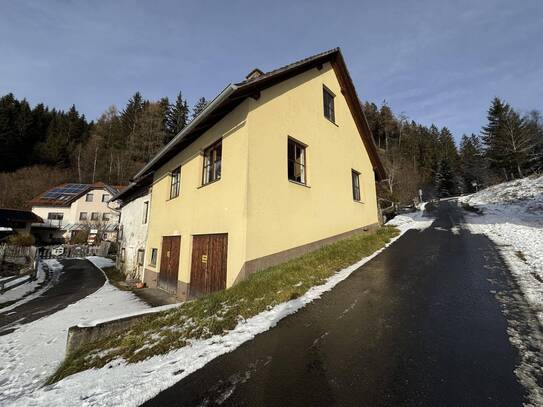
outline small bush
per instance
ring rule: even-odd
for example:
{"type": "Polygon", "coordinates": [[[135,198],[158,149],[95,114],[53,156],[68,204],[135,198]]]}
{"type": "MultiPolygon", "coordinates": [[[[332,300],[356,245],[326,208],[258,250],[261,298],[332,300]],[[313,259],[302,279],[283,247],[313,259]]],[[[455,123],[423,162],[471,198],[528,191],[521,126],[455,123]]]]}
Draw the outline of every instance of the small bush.
{"type": "Polygon", "coordinates": [[[14,235],[9,236],[8,240],[8,244],[10,245],[17,246],[31,246],[35,244],[35,237],[29,234],[16,234],[14,235]]]}

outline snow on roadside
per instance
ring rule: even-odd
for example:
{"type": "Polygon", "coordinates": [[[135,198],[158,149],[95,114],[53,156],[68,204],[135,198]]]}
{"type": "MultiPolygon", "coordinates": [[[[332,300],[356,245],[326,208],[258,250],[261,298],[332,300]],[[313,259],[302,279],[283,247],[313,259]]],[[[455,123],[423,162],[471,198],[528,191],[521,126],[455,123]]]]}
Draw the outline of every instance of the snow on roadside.
{"type": "Polygon", "coordinates": [[[331,276],[324,284],[313,287],[297,299],[282,303],[249,319],[242,321],[226,335],[191,341],[189,345],[164,355],[158,355],[138,363],[128,364],[121,361],[114,361],[100,369],[91,369],[68,377],[57,383],[26,394],[10,405],[15,406],[38,405],[42,406],[79,405],[83,399],[86,406],[137,406],[173,385],[188,375],[201,368],[216,357],[232,351],[255,336],[272,328],[283,318],[298,311],[327,292],[357,269],[375,257],[408,230],[426,228],[432,223],[431,219],[422,219],[422,214],[408,214],[401,224],[400,235],[391,240],[386,246],[369,256],[331,276]]]}
{"type": "Polygon", "coordinates": [[[43,292],[50,288],[57,279],[62,269],[62,265],[55,259],[41,260],[38,265],[38,269],[36,275],[36,280],[30,281],[17,287],[7,291],[0,296],[0,305],[8,302],[17,301],[17,302],[7,307],[0,308],[0,314],[11,310],[43,294],[43,292]],[[45,281],[46,275],[43,269],[43,264],[47,264],[51,274],[49,283],[40,288],[39,285],[45,281]]]}
{"type": "Polygon", "coordinates": [[[114,261],[108,258],[97,256],[87,256],[86,259],[90,261],[97,267],[101,269],[104,268],[111,267],[115,266],[115,265],[114,261]]]}
{"type": "Polygon", "coordinates": [[[431,225],[434,220],[434,217],[429,217],[424,214],[426,203],[423,203],[420,207],[416,212],[407,213],[398,215],[385,224],[399,229],[401,233],[403,233],[410,229],[423,230],[427,228],[431,225]]]}
{"type": "MultiPolygon", "coordinates": [[[[0,337],[0,405],[27,405],[26,398],[32,396],[43,384],[46,379],[54,372],[65,356],[65,350],[68,328],[83,322],[114,317],[119,314],[146,310],[149,306],[137,298],[133,293],[119,290],[106,281],[102,288],[81,300],[49,316],[19,327],[13,333],[0,337]]],[[[81,405],[83,401],[79,400],[73,401],[57,400],[56,405],[81,405]]]]}
{"type": "Polygon", "coordinates": [[[533,307],[541,324],[543,325],[543,176],[541,177],[530,177],[493,186],[466,197],[462,197],[460,201],[483,210],[483,215],[469,214],[465,217],[467,225],[472,232],[485,234],[498,245],[505,260],[508,264],[527,300],[533,307]]]}

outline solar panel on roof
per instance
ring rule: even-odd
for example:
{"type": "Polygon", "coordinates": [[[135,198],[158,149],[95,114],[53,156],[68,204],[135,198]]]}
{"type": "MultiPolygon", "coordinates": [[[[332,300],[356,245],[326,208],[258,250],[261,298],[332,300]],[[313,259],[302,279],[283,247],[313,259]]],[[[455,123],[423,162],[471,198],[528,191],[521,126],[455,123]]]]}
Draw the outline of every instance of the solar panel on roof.
{"type": "Polygon", "coordinates": [[[67,200],[72,196],[76,195],[89,187],[85,184],[81,184],[71,183],[72,184],[67,184],[63,186],[54,188],[43,195],[42,199],[59,200],[67,200]]]}

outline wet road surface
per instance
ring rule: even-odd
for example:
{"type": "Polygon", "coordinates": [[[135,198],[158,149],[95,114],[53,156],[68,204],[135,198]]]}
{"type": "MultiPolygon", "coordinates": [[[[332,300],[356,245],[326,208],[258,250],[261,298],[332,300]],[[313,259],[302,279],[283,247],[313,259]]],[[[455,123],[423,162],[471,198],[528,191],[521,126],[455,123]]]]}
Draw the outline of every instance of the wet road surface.
{"type": "Polygon", "coordinates": [[[508,324],[493,293],[507,291],[512,283],[508,272],[493,243],[482,235],[474,235],[461,228],[462,214],[454,202],[441,202],[436,212],[436,221],[425,231],[409,231],[384,252],[362,267],[329,292],[297,313],[284,319],[274,328],[228,354],[219,357],[146,403],[145,406],[336,406],[521,406],[526,393],[513,372],[519,361],[518,353],[509,342],[506,331],[508,324]]]}
{"type": "Polygon", "coordinates": [[[67,259],[60,261],[64,267],[56,284],[47,290],[40,296],[11,310],[4,313],[0,313],[0,336],[8,334],[14,331],[16,325],[26,324],[54,313],[83,298],[93,293],[105,284],[105,278],[102,272],[89,261],[82,259],[67,259]]]}

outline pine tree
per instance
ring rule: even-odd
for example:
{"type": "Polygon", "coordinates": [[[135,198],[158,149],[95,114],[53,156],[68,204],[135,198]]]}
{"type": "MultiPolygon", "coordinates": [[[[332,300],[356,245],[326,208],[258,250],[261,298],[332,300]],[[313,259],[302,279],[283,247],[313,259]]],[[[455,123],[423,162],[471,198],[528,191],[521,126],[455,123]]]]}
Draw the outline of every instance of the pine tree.
{"type": "Polygon", "coordinates": [[[461,141],[459,154],[460,158],[462,179],[466,190],[469,192],[474,192],[485,184],[486,177],[486,164],[484,158],[484,152],[479,138],[474,133],[471,136],[463,135],[461,141]]]}
{"type": "Polygon", "coordinates": [[[453,196],[456,192],[455,174],[453,172],[447,159],[441,159],[438,164],[434,179],[436,191],[439,197],[444,197],[453,196]]]}
{"type": "Polygon", "coordinates": [[[204,98],[206,97],[202,97],[199,99],[198,100],[193,108],[192,116],[191,120],[194,120],[205,108],[208,104],[209,102],[204,98]]]}
{"type": "Polygon", "coordinates": [[[176,99],[175,104],[171,105],[168,114],[166,125],[168,136],[167,143],[176,135],[187,125],[189,118],[189,109],[188,102],[182,97],[182,93],[180,91],[176,99]]]}

